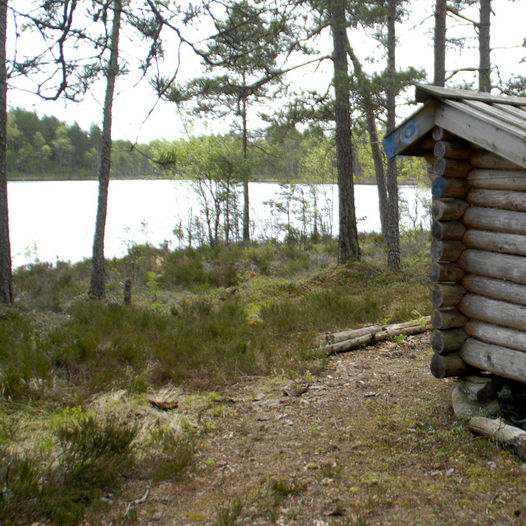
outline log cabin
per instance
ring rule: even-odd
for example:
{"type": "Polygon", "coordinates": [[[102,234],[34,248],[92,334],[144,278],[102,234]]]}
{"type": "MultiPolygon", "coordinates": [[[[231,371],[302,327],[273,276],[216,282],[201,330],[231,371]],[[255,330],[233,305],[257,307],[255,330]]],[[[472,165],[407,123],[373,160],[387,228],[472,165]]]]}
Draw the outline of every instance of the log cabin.
{"type": "Polygon", "coordinates": [[[486,93],[432,86],[416,85],[416,101],[424,104],[384,139],[383,146],[389,159],[398,155],[423,156],[429,164],[432,198],[432,217],[431,278],[434,282],[429,296],[434,309],[432,316],[433,323],[431,373],[438,378],[460,376],[485,371],[526,384],[526,97],[496,96],[486,93]]]}

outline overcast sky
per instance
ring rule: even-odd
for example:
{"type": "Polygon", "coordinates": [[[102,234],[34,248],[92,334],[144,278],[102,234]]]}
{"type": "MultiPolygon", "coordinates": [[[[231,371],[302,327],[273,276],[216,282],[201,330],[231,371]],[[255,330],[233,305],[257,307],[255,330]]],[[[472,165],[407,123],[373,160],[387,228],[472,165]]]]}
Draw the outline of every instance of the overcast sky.
{"type": "MultiPolygon", "coordinates": [[[[147,143],[156,138],[171,140],[184,136],[189,133],[228,132],[228,126],[223,122],[206,122],[202,119],[182,118],[174,104],[159,101],[150,117],[148,114],[157,99],[147,81],[135,86],[136,77],[129,75],[118,80],[114,110],[113,138],[147,143]]],[[[517,48],[526,37],[526,4],[520,1],[513,3],[508,0],[493,0],[493,12],[491,32],[492,63],[498,66],[504,78],[512,74],[526,75],[526,64],[519,62],[526,54],[526,50],[517,48]]],[[[412,14],[409,20],[396,26],[400,45],[397,52],[397,66],[402,69],[410,65],[427,70],[428,80],[432,79],[433,61],[432,32],[434,19],[429,14],[435,1],[413,1],[412,14]]],[[[8,95],[8,106],[18,106],[37,111],[41,115],[53,115],[69,124],[77,121],[82,128],[88,129],[92,123],[100,125],[102,112],[103,86],[97,84],[80,104],[43,102],[34,96],[12,89],[8,95]]],[[[448,35],[462,36],[469,33],[473,38],[462,51],[448,50],[446,68],[450,70],[462,67],[476,67],[478,62],[475,33],[463,24],[448,19],[448,35]]],[[[296,73],[295,78],[299,85],[325,87],[331,76],[331,63],[327,62],[316,71],[296,73]]],[[[373,43],[365,39],[358,32],[351,32],[351,42],[363,61],[369,56],[374,57],[380,53],[373,43]]],[[[199,73],[198,61],[189,54],[183,57],[183,74],[190,77],[199,73]]],[[[407,115],[411,110],[400,106],[399,113],[401,118],[407,115]]],[[[478,20],[478,7],[466,14],[478,20]]],[[[328,36],[319,42],[320,47],[331,44],[328,36]]],[[[130,51],[132,45],[128,42],[123,45],[124,52],[130,51]]],[[[474,77],[469,75],[463,78],[467,80],[474,77]]],[[[494,73],[492,80],[496,82],[497,77],[494,73]]],[[[366,64],[369,69],[377,66],[366,64]]]]}

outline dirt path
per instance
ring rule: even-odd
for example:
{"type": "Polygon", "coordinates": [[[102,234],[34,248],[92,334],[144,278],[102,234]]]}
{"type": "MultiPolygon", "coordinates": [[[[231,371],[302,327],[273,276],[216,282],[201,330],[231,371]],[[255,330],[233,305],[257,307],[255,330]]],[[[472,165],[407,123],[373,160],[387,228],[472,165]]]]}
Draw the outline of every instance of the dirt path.
{"type": "MultiPolygon", "coordinates": [[[[303,383],[286,385],[278,378],[251,379],[228,390],[223,401],[206,414],[211,429],[200,444],[196,469],[182,481],[160,483],[153,486],[144,502],[135,505],[136,525],[258,524],[301,525],[520,524],[526,524],[525,475],[522,463],[512,455],[485,440],[472,437],[452,415],[448,402],[448,382],[435,380],[429,373],[429,335],[410,337],[401,344],[388,342],[332,358],[325,372],[303,383]]],[[[144,482],[129,485],[128,495],[140,496],[144,491],[144,482]]]]}

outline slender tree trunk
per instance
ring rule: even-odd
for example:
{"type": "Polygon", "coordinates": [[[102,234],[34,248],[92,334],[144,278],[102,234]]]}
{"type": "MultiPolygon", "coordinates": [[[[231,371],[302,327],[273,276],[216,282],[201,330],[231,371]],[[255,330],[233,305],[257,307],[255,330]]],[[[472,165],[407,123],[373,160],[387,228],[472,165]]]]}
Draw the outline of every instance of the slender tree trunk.
{"type": "MultiPolygon", "coordinates": [[[[388,267],[392,270],[397,270],[400,266],[399,223],[398,193],[397,172],[396,157],[388,160],[387,173],[388,205],[388,215],[389,219],[388,224],[387,238],[388,254],[388,267]]],[[[397,0],[388,0],[388,54],[387,75],[389,80],[387,90],[387,134],[391,133],[395,127],[396,111],[396,65],[395,61],[396,39],[395,27],[396,17],[397,0]]]]}
{"type": "Polygon", "coordinates": [[[7,93],[6,70],[6,38],[7,16],[7,0],[0,0],[0,106],[0,302],[8,304],[13,302],[12,279],[12,268],[9,230],[8,207],[7,184],[7,134],[6,130],[7,126],[7,114],[6,97],[7,93]]]}
{"type": "Polygon", "coordinates": [[[490,92],[491,88],[490,49],[490,26],[491,4],[491,0],[480,0],[480,16],[478,29],[479,33],[479,91],[484,92],[490,92]]]}
{"type": "Polygon", "coordinates": [[[439,86],[445,86],[445,54],[446,32],[446,13],[447,11],[446,0],[436,0],[435,13],[434,49],[434,85],[439,86]]]}
{"type": "MultiPolygon", "coordinates": [[[[243,193],[244,197],[243,210],[243,241],[248,242],[250,241],[250,214],[249,191],[249,174],[245,171],[243,182],[243,193]]],[[[242,102],[242,130],[243,152],[243,157],[245,161],[245,165],[248,158],[248,139],[247,116],[247,101],[246,97],[243,97],[242,102]]],[[[245,82],[245,75],[243,75],[243,82],[245,82]]],[[[245,170],[247,170],[247,166],[245,166],[245,170]]]]}
{"type": "Polygon", "coordinates": [[[379,201],[379,206],[381,226],[382,233],[385,239],[387,231],[388,215],[386,178],[382,154],[378,137],[376,122],[371,95],[362,67],[347,38],[347,50],[350,58],[353,64],[355,74],[358,80],[358,87],[364,108],[365,115],[371,149],[375,170],[379,201]]]}
{"type": "Polygon", "coordinates": [[[112,140],[111,136],[112,118],[112,111],[115,83],[118,72],[118,59],[120,28],[122,9],[121,0],[113,0],[113,18],[110,44],[111,50],[106,76],[106,89],[103,113],[102,143],[99,167],[99,191],[93,250],[91,280],[89,296],[94,299],[102,299],[105,295],[105,274],[104,251],[104,242],[107,208],[108,191],[111,165],[111,158],[112,140]]]}
{"type": "Polygon", "coordinates": [[[339,199],[339,225],[338,264],[360,259],[361,257],[356,224],[352,159],[351,128],[349,96],[349,83],[347,67],[346,40],[346,25],[345,0],[328,0],[330,23],[333,41],[333,49],[335,106],[336,144],[339,199]]]}

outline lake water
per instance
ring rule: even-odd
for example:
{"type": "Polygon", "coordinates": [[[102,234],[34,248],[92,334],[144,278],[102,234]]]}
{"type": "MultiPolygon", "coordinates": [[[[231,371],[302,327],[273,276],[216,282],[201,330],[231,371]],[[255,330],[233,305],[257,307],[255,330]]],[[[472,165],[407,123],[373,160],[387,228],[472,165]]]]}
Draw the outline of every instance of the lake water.
{"type": "MultiPolygon", "coordinates": [[[[58,260],[76,262],[91,256],[98,188],[97,181],[47,181],[43,182],[8,182],[8,190],[11,248],[14,267],[38,261],[54,262],[58,260]]],[[[172,230],[181,222],[186,223],[190,214],[199,208],[198,200],[190,183],[186,181],[160,180],[115,180],[110,182],[105,243],[105,255],[109,258],[123,256],[133,244],[150,243],[156,247],[166,241],[173,249],[185,243],[177,238],[172,230]]],[[[277,199],[282,189],[277,183],[251,183],[249,188],[251,203],[251,219],[254,226],[253,239],[261,239],[275,236],[277,223],[285,221],[269,206],[268,201],[277,199]]],[[[355,185],[356,212],[359,232],[380,231],[377,190],[374,185],[355,185]]],[[[401,187],[400,194],[408,210],[402,220],[407,228],[422,222],[427,226],[423,204],[430,194],[415,187],[401,187]]],[[[333,234],[338,232],[337,209],[337,185],[320,185],[320,195],[319,208],[333,205],[331,221],[333,234]]]]}

